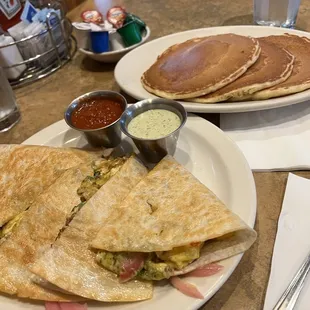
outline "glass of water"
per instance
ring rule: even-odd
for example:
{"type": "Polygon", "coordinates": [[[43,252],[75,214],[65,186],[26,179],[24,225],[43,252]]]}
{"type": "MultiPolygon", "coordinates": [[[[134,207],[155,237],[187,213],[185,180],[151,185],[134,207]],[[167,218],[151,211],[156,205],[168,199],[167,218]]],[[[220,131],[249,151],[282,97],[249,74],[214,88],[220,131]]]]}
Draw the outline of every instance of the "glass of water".
{"type": "Polygon", "coordinates": [[[20,112],[16,103],[15,96],[13,91],[7,79],[3,69],[0,66],[0,132],[4,132],[8,130],[14,126],[20,119],[20,112]]]}
{"type": "Polygon", "coordinates": [[[254,0],[254,23],[259,25],[270,26],[282,27],[289,28],[295,28],[296,20],[300,4],[300,0],[254,0]]]}

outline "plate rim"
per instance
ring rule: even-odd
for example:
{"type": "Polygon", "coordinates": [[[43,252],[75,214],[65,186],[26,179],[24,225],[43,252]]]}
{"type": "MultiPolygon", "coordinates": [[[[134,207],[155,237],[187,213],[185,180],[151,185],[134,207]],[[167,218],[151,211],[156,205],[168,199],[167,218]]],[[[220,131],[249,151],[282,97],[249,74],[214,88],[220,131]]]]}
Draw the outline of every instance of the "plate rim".
{"type": "MultiPolygon", "coordinates": [[[[309,89],[302,92],[280,97],[257,101],[232,102],[214,103],[199,103],[176,100],[181,103],[188,112],[207,113],[235,113],[257,111],[278,108],[304,102],[310,99],[310,89],[309,89]]],[[[147,99],[143,96],[140,96],[126,88],[119,80],[118,75],[121,67],[128,57],[131,57],[131,53],[135,53],[141,48],[145,48],[148,44],[180,35],[188,33],[194,33],[198,31],[207,31],[227,28],[229,32],[234,33],[234,29],[256,29],[269,30],[271,36],[281,32],[284,33],[289,33],[310,38],[310,33],[305,31],[275,27],[254,25],[236,25],[228,26],[223,26],[209,27],[192,29],[166,35],[149,41],[126,54],[116,65],[114,71],[114,76],[115,80],[121,89],[123,91],[132,97],[138,100],[142,100],[147,99]]],[[[149,93],[149,98],[161,98],[153,94],[149,93]]]]}
{"type": "MultiPolygon", "coordinates": [[[[189,119],[194,119],[198,120],[202,122],[212,130],[221,135],[224,140],[228,143],[234,148],[235,152],[243,162],[244,166],[244,172],[246,172],[246,175],[249,186],[248,188],[251,192],[251,199],[250,214],[248,219],[246,222],[248,226],[254,229],[255,222],[257,214],[257,201],[256,188],[253,174],[247,161],[241,150],[233,140],[218,127],[210,122],[197,115],[189,114],[189,119]]],[[[27,139],[22,142],[23,145],[45,145],[43,139],[47,140],[64,133],[71,129],[66,123],[63,119],[62,119],[44,128],[27,139]]],[[[207,302],[219,291],[235,270],[239,263],[245,253],[242,253],[232,257],[233,261],[232,261],[228,270],[221,277],[218,281],[217,285],[211,289],[205,298],[201,300],[193,299],[193,305],[190,309],[198,309],[207,302]]],[[[77,135],[81,136],[81,132],[77,132],[77,135]]]]}

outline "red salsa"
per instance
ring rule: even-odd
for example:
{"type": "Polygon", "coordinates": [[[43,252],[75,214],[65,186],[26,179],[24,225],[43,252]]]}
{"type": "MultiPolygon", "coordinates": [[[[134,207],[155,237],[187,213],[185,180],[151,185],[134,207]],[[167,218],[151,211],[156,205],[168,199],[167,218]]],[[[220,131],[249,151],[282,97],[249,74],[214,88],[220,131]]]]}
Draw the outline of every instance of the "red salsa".
{"type": "Polygon", "coordinates": [[[72,124],[77,128],[82,129],[96,129],[105,127],[111,124],[120,118],[123,111],[122,107],[120,103],[116,101],[102,97],[94,97],[81,100],[76,109],[72,112],[71,119],[72,124]]]}

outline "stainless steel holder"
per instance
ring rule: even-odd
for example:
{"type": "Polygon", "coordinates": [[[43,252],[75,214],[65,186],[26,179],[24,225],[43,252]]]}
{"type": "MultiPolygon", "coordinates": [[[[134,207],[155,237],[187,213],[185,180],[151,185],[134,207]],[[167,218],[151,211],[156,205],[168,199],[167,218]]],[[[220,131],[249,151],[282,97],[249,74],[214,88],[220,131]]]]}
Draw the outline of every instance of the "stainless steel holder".
{"type": "Polygon", "coordinates": [[[67,18],[60,18],[56,13],[52,12],[47,15],[46,24],[46,29],[38,34],[30,36],[1,47],[0,48],[5,48],[14,45],[18,47],[22,45],[24,46],[30,44],[44,36],[47,38],[49,37],[50,48],[23,61],[3,68],[6,69],[26,65],[27,69],[22,73],[20,77],[15,80],[10,80],[10,84],[14,89],[38,80],[51,74],[66,64],[73,56],[77,49],[76,39],[72,35],[72,26],[70,22],[67,18]],[[52,60],[45,67],[40,64],[44,58],[48,57],[52,60]]]}

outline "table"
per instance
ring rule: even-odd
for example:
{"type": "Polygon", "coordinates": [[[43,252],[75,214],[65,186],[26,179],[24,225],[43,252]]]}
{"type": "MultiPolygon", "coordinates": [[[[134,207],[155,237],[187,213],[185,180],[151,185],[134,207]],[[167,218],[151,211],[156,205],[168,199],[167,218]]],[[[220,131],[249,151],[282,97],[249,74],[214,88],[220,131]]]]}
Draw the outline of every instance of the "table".
{"type": "MultiPolygon", "coordinates": [[[[219,291],[202,309],[223,310],[253,310],[262,309],[269,276],[272,253],[279,215],[287,179],[287,172],[265,172],[263,173],[254,173],[257,190],[258,205],[257,216],[255,228],[258,233],[258,239],[254,245],[245,255],[233,274],[219,291]]],[[[19,124],[7,133],[0,134],[0,143],[20,143],[38,131],[63,118],[63,113],[68,104],[76,97],[84,93],[97,89],[104,89],[119,90],[113,77],[114,65],[97,63],[77,53],[71,62],[54,74],[31,85],[16,90],[17,101],[21,109],[22,119],[19,124]]],[[[144,0],[125,0],[124,4],[127,9],[142,17],[152,30],[151,39],[172,33],[197,28],[224,25],[252,24],[252,0],[215,0],[211,1],[201,0],[144,0]]],[[[304,0],[301,4],[297,27],[304,30],[310,30],[310,0],[304,0]]],[[[93,6],[92,0],[88,0],[70,12],[69,17],[74,20],[79,20],[80,12],[93,6]]],[[[302,171],[296,174],[310,179],[310,172],[302,171]]],[[[218,120],[218,115],[206,116],[214,121],[218,120]]],[[[128,98],[131,103],[133,98],[128,98]]]]}

